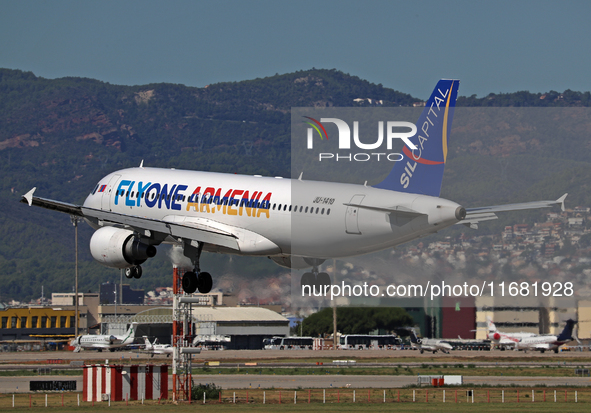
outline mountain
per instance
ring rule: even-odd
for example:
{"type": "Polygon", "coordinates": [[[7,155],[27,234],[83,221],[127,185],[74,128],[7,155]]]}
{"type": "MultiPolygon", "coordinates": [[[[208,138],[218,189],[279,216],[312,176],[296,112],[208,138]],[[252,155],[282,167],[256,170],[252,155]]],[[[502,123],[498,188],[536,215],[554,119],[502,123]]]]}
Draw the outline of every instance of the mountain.
{"type": "MultiPolygon", "coordinates": [[[[100,178],[113,170],[138,165],[143,160],[145,165],[232,173],[290,176],[290,108],[297,106],[332,107],[370,106],[377,101],[385,107],[413,106],[421,100],[338,71],[314,69],[247,81],[219,83],[200,88],[171,84],[121,86],[84,78],[45,79],[28,72],[0,68],[0,201],[3,207],[0,213],[0,278],[0,300],[16,299],[25,300],[40,296],[42,284],[46,293],[70,291],[73,285],[74,233],[69,217],[19,204],[20,196],[36,185],[38,196],[81,203],[100,178]]],[[[588,194],[590,147],[586,134],[590,131],[588,118],[589,93],[566,91],[537,94],[521,92],[483,97],[460,97],[456,116],[442,195],[468,205],[480,202],[493,203],[557,197],[567,191],[572,192],[567,201],[587,205],[591,204],[588,194]],[[533,114],[526,130],[512,131],[520,116],[519,112],[501,128],[482,128],[481,118],[496,125],[491,109],[511,110],[522,106],[535,107],[539,111],[567,110],[560,117],[562,126],[558,136],[550,126],[553,119],[549,112],[533,114]],[[574,110],[582,111],[571,126],[563,122],[574,110]]],[[[283,270],[266,260],[206,254],[202,265],[215,274],[240,273],[247,278],[271,276],[283,270]]],[[[88,226],[80,225],[80,291],[97,290],[99,283],[119,280],[119,271],[105,268],[92,261],[88,249],[88,242],[92,232],[88,226]]],[[[158,256],[145,264],[144,278],[133,282],[134,287],[147,289],[170,284],[171,265],[164,248],[160,248],[158,256]]]]}

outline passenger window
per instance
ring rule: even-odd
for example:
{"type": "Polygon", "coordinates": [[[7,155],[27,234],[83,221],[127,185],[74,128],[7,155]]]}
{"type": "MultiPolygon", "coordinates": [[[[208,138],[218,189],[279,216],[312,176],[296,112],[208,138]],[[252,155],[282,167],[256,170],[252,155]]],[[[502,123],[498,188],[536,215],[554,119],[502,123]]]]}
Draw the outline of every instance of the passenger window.
{"type": "Polygon", "coordinates": [[[327,215],[331,214],[330,213],[330,207],[327,211],[327,215]]]}
{"type": "Polygon", "coordinates": [[[303,206],[300,206],[300,208],[299,212],[301,213],[303,209],[303,206]]]}
{"type": "Polygon", "coordinates": [[[326,209],[322,208],[321,213],[323,215],[325,210],[326,209]]]}
{"type": "Polygon", "coordinates": [[[310,207],[306,207],[305,209],[305,213],[307,213],[309,208],[310,207]]]}

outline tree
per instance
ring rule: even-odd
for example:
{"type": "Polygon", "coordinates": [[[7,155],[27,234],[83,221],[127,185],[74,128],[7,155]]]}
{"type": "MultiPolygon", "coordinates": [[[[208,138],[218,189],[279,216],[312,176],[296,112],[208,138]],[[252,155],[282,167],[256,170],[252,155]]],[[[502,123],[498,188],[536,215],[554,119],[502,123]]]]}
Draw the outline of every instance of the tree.
{"type": "MultiPolygon", "coordinates": [[[[354,308],[342,307],[337,309],[337,330],[343,334],[367,334],[371,331],[378,329],[391,331],[397,328],[408,326],[414,324],[411,316],[402,308],[385,307],[365,308],[354,308]]],[[[303,321],[303,335],[308,336],[317,337],[326,334],[332,334],[333,330],[332,315],[332,308],[326,308],[318,312],[307,317],[303,321]]]]}

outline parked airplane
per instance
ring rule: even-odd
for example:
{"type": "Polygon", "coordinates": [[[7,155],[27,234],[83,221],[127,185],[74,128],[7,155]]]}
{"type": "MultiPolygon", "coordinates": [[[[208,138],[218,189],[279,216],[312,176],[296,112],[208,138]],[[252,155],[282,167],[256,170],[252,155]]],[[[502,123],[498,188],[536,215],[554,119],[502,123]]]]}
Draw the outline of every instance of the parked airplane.
{"type": "Polygon", "coordinates": [[[143,167],[119,170],[102,178],[81,206],[34,196],[35,188],[23,196],[22,202],[58,211],[82,218],[96,230],[90,241],[90,253],[100,263],[108,267],[124,269],[127,278],[140,278],[142,274],[141,264],[156,254],[156,247],[162,243],[172,243],[183,247],[184,254],[191,259],[194,269],[184,274],[182,284],[184,291],[207,293],[212,289],[212,276],[200,268],[201,251],[268,257],[278,264],[290,268],[314,268],[302,276],[302,285],[328,285],[331,281],[327,273],[319,272],[318,268],[327,258],[341,258],[383,250],[430,234],[459,223],[476,228],[479,222],[498,218],[496,212],[550,207],[559,203],[564,210],[565,195],[555,201],[541,201],[499,206],[468,208],[439,197],[447,153],[448,141],[459,84],[458,80],[441,80],[437,84],[417,123],[417,133],[409,139],[416,149],[403,148],[404,160],[395,163],[388,176],[374,187],[369,186],[305,180],[252,176],[143,167]],[[292,229],[296,229],[303,236],[292,237],[292,229]]]}
{"type": "Polygon", "coordinates": [[[425,350],[431,351],[435,354],[437,351],[441,351],[447,354],[454,348],[450,344],[438,339],[425,338],[419,339],[416,335],[414,329],[410,329],[410,335],[411,345],[419,350],[422,355],[425,350]]]}
{"type": "Polygon", "coordinates": [[[174,352],[174,348],[169,344],[158,344],[158,337],[151,344],[147,336],[144,336],[145,344],[144,350],[149,353],[150,353],[152,358],[156,354],[165,354],[168,358],[174,352]]]}
{"type": "Polygon", "coordinates": [[[492,321],[491,317],[487,317],[488,337],[493,345],[500,348],[501,350],[505,350],[507,348],[514,348],[517,342],[524,338],[527,338],[537,336],[537,334],[533,333],[524,332],[510,333],[506,333],[500,332],[492,321]]]}
{"type": "Polygon", "coordinates": [[[521,338],[517,344],[516,342],[515,350],[537,350],[543,353],[547,350],[552,350],[557,353],[560,346],[572,340],[573,338],[572,334],[575,323],[572,319],[566,320],[566,325],[560,335],[540,335],[532,337],[521,338]]]}
{"type": "Polygon", "coordinates": [[[114,335],[82,335],[75,338],[71,345],[75,347],[74,352],[79,352],[83,349],[97,349],[100,353],[103,349],[107,349],[111,351],[115,351],[115,349],[125,347],[133,343],[135,338],[135,334],[138,323],[132,323],[126,333],[120,336],[114,335]]]}

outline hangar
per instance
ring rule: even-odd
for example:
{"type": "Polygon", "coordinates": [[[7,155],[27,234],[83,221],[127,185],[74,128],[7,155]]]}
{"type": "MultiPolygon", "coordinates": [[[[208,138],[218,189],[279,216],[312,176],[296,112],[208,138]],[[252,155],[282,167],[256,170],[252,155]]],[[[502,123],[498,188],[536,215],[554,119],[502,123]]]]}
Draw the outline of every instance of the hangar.
{"type": "MultiPolygon", "coordinates": [[[[231,341],[224,346],[228,349],[263,349],[263,338],[275,336],[289,336],[289,320],[277,313],[268,309],[259,307],[216,307],[194,306],[192,312],[194,335],[210,336],[221,335],[230,337],[231,341]]],[[[148,309],[133,315],[113,317],[103,317],[104,334],[118,334],[127,327],[127,323],[136,322],[140,323],[136,336],[140,337],[145,335],[152,339],[157,337],[161,343],[171,343],[172,329],[172,317],[173,311],[171,307],[161,307],[148,309]]]]}

